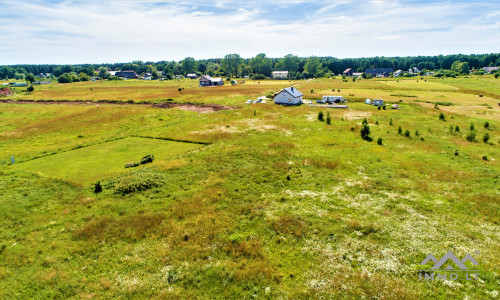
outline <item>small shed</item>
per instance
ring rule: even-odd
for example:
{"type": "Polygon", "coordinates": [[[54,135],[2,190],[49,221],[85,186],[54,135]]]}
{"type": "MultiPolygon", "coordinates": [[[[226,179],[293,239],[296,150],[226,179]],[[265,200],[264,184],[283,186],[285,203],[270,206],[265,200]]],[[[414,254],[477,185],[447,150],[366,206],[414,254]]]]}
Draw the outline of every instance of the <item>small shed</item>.
{"type": "Polygon", "coordinates": [[[189,73],[191,74],[187,74],[186,77],[189,79],[195,79],[199,77],[194,73],[189,73]]]}
{"type": "Polygon", "coordinates": [[[384,104],[383,100],[377,99],[379,100],[373,100],[373,105],[376,106],[383,106],[384,104]]]}
{"type": "Polygon", "coordinates": [[[274,104],[291,105],[299,105],[303,103],[302,98],[303,94],[295,88],[294,87],[291,87],[283,89],[274,96],[274,104]]]}

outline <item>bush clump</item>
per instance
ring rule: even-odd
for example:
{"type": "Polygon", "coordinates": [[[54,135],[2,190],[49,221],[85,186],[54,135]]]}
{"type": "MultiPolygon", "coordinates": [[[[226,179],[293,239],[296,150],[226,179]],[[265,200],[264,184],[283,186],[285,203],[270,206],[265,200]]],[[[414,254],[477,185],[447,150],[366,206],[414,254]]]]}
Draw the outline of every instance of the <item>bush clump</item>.
{"type": "Polygon", "coordinates": [[[490,141],[490,137],[489,133],[485,133],[483,137],[483,141],[484,143],[488,143],[489,139],[490,141]]]}
{"type": "Polygon", "coordinates": [[[115,193],[123,195],[129,194],[142,191],[161,186],[166,183],[163,174],[154,172],[146,169],[142,169],[119,177],[114,180],[110,183],[115,193]]]}
{"type": "Polygon", "coordinates": [[[153,162],[154,158],[154,156],[150,154],[148,155],[147,155],[142,158],[141,157],[140,164],[145,164],[153,162]]]}
{"type": "Polygon", "coordinates": [[[360,134],[361,132],[361,137],[365,140],[371,142],[373,140],[370,136],[370,129],[368,125],[366,124],[365,123],[361,129],[360,134]]]}
{"type": "Polygon", "coordinates": [[[466,136],[466,140],[470,142],[474,142],[476,138],[476,134],[474,130],[470,130],[468,134],[466,136]]]}
{"type": "Polygon", "coordinates": [[[318,114],[318,120],[320,121],[324,121],[324,115],[322,111],[321,110],[318,114]]]}

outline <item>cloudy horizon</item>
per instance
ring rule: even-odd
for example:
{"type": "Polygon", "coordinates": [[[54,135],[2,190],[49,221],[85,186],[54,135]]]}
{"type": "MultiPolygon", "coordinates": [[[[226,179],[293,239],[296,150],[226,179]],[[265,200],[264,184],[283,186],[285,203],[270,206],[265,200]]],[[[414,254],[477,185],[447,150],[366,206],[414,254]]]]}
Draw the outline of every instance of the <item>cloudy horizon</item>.
{"type": "Polygon", "coordinates": [[[179,60],[190,57],[197,59],[220,58],[229,53],[237,53],[246,58],[252,57],[259,53],[266,53],[268,57],[281,57],[290,53],[301,57],[316,56],[328,56],[340,58],[386,56],[402,56],[497,53],[500,49],[500,3],[496,1],[388,1],[384,0],[362,1],[358,0],[316,1],[255,0],[242,3],[232,0],[219,0],[214,2],[153,0],[75,1],[46,0],[21,2],[12,0],[0,0],[3,8],[0,12],[0,65],[25,64],[68,64],[128,62],[136,60],[148,61],[179,60]]]}

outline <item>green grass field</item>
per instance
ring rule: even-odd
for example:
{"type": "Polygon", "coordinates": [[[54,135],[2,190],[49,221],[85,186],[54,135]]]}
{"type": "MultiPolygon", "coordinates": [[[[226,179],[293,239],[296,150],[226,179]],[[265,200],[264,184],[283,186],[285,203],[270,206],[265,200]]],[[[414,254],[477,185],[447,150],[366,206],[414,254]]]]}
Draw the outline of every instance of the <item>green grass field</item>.
{"type": "Polygon", "coordinates": [[[192,86],[192,81],[150,82],[105,82],[47,86],[29,95],[18,93],[13,100],[126,100],[160,102],[172,97],[177,102],[216,103],[241,107],[237,109],[203,113],[174,108],[155,108],[147,105],[0,103],[0,294],[0,298],[188,298],[292,298],[371,298],[396,299],[447,298],[496,299],[499,293],[500,239],[500,115],[498,79],[487,76],[450,79],[379,79],[343,82],[340,78],[305,81],[265,81],[205,89],[192,86]],[[432,281],[419,280],[420,263],[430,252],[438,259],[450,250],[461,259],[469,253],[479,262],[480,280],[432,281]],[[245,104],[246,99],[269,94],[294,83],[307,99],[317,99],[326,94],[346,96],[350,109],[328,109],[308,106],[284,107],[272,104],[245,104]],[[381,98],[402,108],[381,110],[361,102],[365,98],[381,98]],[[154,154],[154,163],[127,170],[123,164],[136,161],[146,154],[154,154]],[[364,141],[359,134],[366,117],[373,142],[364,141]],[[330,114],[331,124],[317,120],[319,111],[330,114]],[[104,191],[94,194],[94,181],[102,181],[104,191]],[[467,141],[473,123],[475,140],[467,141]],[[10,164],[10,155],[14,155],[18,163],[10,164]]]}
{"type": "Polygon", "coordinates": [[[179,156],[195,149],[200,146],[195,144],[132,137],[98,144],[82,148],[71,150],[53,155],[36,159],[13,166],[14,170],[22,170],[28,172],[33,172],[42,177],[51,177],[76,183],[89,185],[97,180],[125,172],[124,164],[139,162],[141,158],[149,154],[153,154],[155,158],[154,164],[162,164],[171,160],[175,160],[179,156]]]}

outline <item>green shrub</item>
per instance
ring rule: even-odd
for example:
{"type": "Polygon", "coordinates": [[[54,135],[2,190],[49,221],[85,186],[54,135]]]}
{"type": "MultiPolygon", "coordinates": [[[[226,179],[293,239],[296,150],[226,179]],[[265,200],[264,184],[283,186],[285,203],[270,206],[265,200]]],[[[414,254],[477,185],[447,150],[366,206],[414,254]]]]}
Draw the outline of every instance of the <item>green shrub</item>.
{"type": "Polygon", "coordinates": [[[490,141],[490,137],[489,133],[485,133],[483,137],[483,141],[484,143],[488,143],[489,139],[490,141]]]}
{"type": "Polygon", "coordinates": [[[99,181],[95,183],[94,186],[94,193],[97,193],[95,194],[102,192],[102,186],[100,182],[101,181],[99,181]]]}
{"type": "Polygon", "coordinates": [[[329,112],[327,112],[326,122],[329,126],[331,123],[331,118],[329,112]]]}
{"type": "Polygon", "coordinates": [[[27,89],[28,92],[31,92],[35,90],[33,86],[31,84],[27,89]]]}
{"type": "Polygon", "coordinates": [[[466,136],[466,140],[470,142],[474,142],[476,138],[476,134],[474,130],[470,130],[468,134],[466,136]]]}
{"type": "Polygon", "coordinates": [[[439,116],[439,120],[446,121],[445,115],[441,112],[439,116]]]}
{"type": "Polygon", "coordinates": [[[381,107],[384,109],[382,110],[386,110],[386,105],[385,105],[381,107]]]}
{"type": "Polygon", "coordinates": [[[455,132],[460,132],[460,129],[458,125],[456,125],[455,128],[455,132]]]}
{"type": "Polygon", "coordinates": [[[402,128],[400,125],[398,128],[398,134],[402,134],[402,128]]]}
{"type": "Polygon", "coordinates": [[[362,124],[368,124],[368,122],[366,118],[367,117],[365,117],[362,122],[362,124]]]}
{"type": "Polygon", "coordinates": [[[488,121],[487,120],[484,124],[484,128],[487,129],[489,129],[490,125],[488,121]]]}
{"type": "Polygon", "coordinates": [[[362,128],[361,129],[360,134],[361,132],[361,137],[365,140],[371,142],[373,139],[369,136],[370,134],[370,129],[368,125],[369,124],[364,124],[362,128]]]}
{"type": "Polygon", "coordinates": [[[472,132],[475,128],[474,124],[472,123],[471,122],[470,129],[472,132]]]}
{"type": "Polygon", "coordinates": [[[415,136],[419,136],[420,134],[418,128],[415,132],[415,136]]]}
{"type": "Polygon", "coordinates": [[[377,140],[377,144],[379,145],[383,145],[383,140],[380,136],[377,140]]]}
{"type": "Polygon", "coordinates": [[[154,158],[154,156],[150,154],[151,155],[146,155],[145,157],[141,158],[140,163],[141,164],[145,164],[153,162],[154,158]]]}
{"type": "Polygon", "coordinates": [[[320,121],[324,121],[324,115],[322,111],[321,110],[318,114],[318,120],[320,121]]]}
{"type": "Polygon", "coordinates": [[[378,106],[378,110],[381,110],[381,106],[378,106]]]}
{"type": "Polygon", "coordinates": [[[406,130],[404,135],[406,136],[404,137],[410,137],[410,132],[408,129],[406,130]]]}
{"type": "Polygon", "coordinates": [[[393,124],[393,120],[394,119],[390,118],[389,125],[392,126],[393,124]]]}

